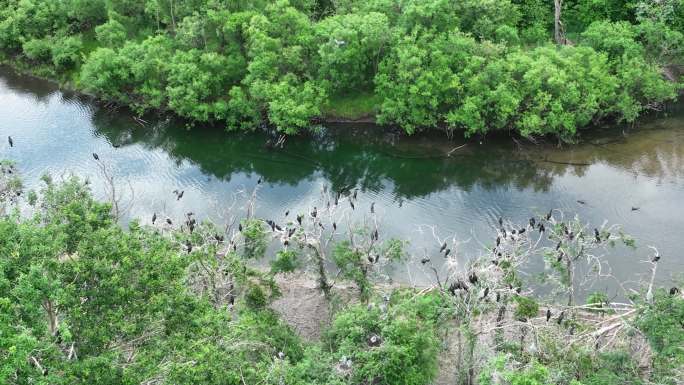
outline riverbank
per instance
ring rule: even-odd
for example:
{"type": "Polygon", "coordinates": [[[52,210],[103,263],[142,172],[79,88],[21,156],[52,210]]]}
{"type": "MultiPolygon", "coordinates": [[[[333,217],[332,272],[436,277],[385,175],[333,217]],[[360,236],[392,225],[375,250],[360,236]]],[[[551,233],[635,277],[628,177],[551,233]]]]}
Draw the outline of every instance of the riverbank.
{"type": "MultiPolygon", "coordinates": [[[[412,15],[395,14],[397,10],[365,4],[321,14],[301,4],[267,2],[244,12],[220,6],[197,5],[193,12],[164,21],[123,5],[115,7],[102,0],[94,0],[88,11],[101,10],[81,20],[68,5],[39,5],[13,4],[0,14],[0,20],[9,28],[0,43],[0,50],[14,65],[61,81],[65,86],[99,96],[108,105],[125,105],[138,113],[171,113],[186,120],[189,125],[223,125],[227,130],[244,132],[266,127],[272,132],[291,136],[315,128],[317,122],[372,122],[397,128],[409,135],[431,130],[470,137],[484,137],[496,132],[533,140],[551,138],[563,142],[575,142],[580,134],[604,122],[634,122],[641,116],[674,100],[681,88],[672,64],[682,62],[675,48],[684,44],[684,36],[676,23],[630,16],[634,9],[621,9],[624,21],[578,17],[571,33],[573,44],[550,34],[547,23],[495,17],[485,12],[482,17],[492,23],[463,21],[463,16],[482,13],[475,4],[448,4],[438,12],[444,18],[440,28],[412,15]],[[40,8],[44,27],[35,29],[26,16],[40,8]],[[480,29],[482,23],[500,27],[480,29]],[[623,38],[617,39],[612,32],[618,30],[623,38]],[[535,24],[535,33],[526,29],[535,24]]],[[[515,4],[495,8],[500,9],[519,9],[515,4]]],[[[157,2],[144,9],[159,7],[157,2]]]]}
{"type": "MultiPolygon", "coordinates": [[[[617,227],[603,225],[596,238],[566,235],[564,228],[574,234],[583,226],[578,218],[566,220],[560,213],[537,219],[549,229],[545,232],[532,225],[502,222],[500,230],[514,236],[502,238],[496,246],[503,254],[492,263],[490,251],[459,267],[457,255],[432,247],[437,255],[452,262],[449,269],[425,288],[387,283],[377,269],[403,260],[400,243],[385,243],[384,229],[377,220],[375,233],[344,224],[330,226],[328,208],[281,225],[233,212],[241,225],[220,227],[205,221],[195,227],[194,214],[187,214],[185,223],[160,220],[147,226],[136,220],[126,230],[116,223],[111,205],[94,200],[88,190],[95,185],[73,177],[62,180],[45,179],[46,188],[33,195],[32,215],[0,215],[1,249],[7,252],[0,275],[13,298],[0,311],[6,321],[0,342],[29,341],[32,346],[12,351],[1,373],[24,379],[46,379],[55,384],[73,383],[73,377],[85,384],[117,372],[116,383],[144,383],[149,377],[173,382],[218,385],[229,379],[234,383],[357,384],[367,382],[390,385],[434,385],[484,383],[523,377],[554,384],[603,383],[608,379],[629,383],[644,381],[671,383],[684,370],[684,354],[677,349],[684,340],[678,322],[684,314],[684,298],[678,288],[662,288],[652,285],[659,260],[652,258],[647,276],[638,282],[623,282],[636,291],[625,304],[598,291],[587,297],[574,295],[591,277],[576,277],[558,266],[548,266],[556,275],[569,275],[569,281],[551,279],[562,297],[555,299],[541,294],[522,280],[524,261],[557,254],[571,265],[584,262],[566,256],[578,247],[594,257],[587,264],[601,263],[599,250],[610,243],[627,239],[617,227]],[[264,258],[267,243],[280,247],[270,269],[254,269],[253,263],[264,258]],[[539,247],[535,232],[552,244],[539,247]],[[336,274],[322,267],[327,264],[339,270],[336,274]],[[560,237],[562,250],[552,246],[560,237]],[[46,282],[62,290],[45,289],[46,282]]],[[[28,197],[13,180],[18,178],[15,167],[4,162],[0,171],[0,204],[12,207],[28,197]]],[[[441,248],[458,251],[459,240],[449,239],[441,248]]]]}

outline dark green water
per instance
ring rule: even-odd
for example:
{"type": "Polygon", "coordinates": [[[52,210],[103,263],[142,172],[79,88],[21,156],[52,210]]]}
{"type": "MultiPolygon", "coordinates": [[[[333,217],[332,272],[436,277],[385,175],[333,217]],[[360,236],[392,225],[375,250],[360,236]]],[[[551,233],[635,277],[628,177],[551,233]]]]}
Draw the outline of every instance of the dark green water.
{"type": "MultiPolygon", "coordinates": [[[[617,127],[598,131],[584,144],[560,150],[553,145],[517,145],[509,139],[488,140],[485,144],[470,142],[447,158],[448,151],[464,143],[458,140],[451,142],[436,134],[407,138],[371,127],[327,127],[313,138],[289,138],[283,151],[265,149],[263,134],[229,135],[219,129],[197,126],[190,131],[170,121],[151,121],[144,128],[127,113],[106,111],[86,98],[62,93],[50,83],[18,75],[0,66],[0,157],[16,161],[29,188],[37,188],[42,173],[75,173],[93,179],[96,193],[102,196],[99,171],[90,153],[97,152],[123,185],[129,184],[136,194],[126,218],[138,217],[148,224],[153,211],[180,220],[188,210],[201,217],[219,221],[238,190],[252,189],[260,176],[265,182],[258,195],[257,214],[267,218],[282,218],[284,211],[303,212],[318,203],[323,185],[340,192],[358,188],[360,202],[355,213],[366,213],[373,201],[386,234],[408,239],[416,259],[436,248],[432,235],[419,231],[419,225],[435,225],[443,236],[452,235],[470,242],[463,244],[462,259],[479,251],[482,244],[488,244],[499,215],[523,223],[533,214],[556,208],[598,225],[605,221],[622,224],[625,230],[636,237],[640,247],[635,251],[619,249],[610,258],[614,273],[621,279],[633,279],[648,267],[640,262],[648,256],[647,245],[657,245],[663,257],[659,269],[659,280],[668,285],[672,275],[684,272],[684,253],[680,252],[684,236],[684,109],[678,107],[667,115],[649,119],[623,133],[617,127]],[[172,190],[185,190],[184,198],[177,202],[172,190]],[[5,139],[10,134],[16,145],[10,149],[5,139]],[[568,165],[561,162],[589,165],[568,165]]],[[[416,261],[394,273],[399,279],[425,283],[427,275],[416,261]]],[[[611,283],[603,283],[594,289],[610,288],[611,283]]]]}

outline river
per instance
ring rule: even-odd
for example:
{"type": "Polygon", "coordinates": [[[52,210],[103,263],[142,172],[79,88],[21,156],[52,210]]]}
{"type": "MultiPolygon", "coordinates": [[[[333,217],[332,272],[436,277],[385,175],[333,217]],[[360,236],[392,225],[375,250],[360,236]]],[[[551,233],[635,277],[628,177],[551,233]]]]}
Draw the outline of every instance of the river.
{"type": "MultiPolygon", "coordinates": [[[[461,139],[449,141],[437,133],[405,137],[388,130],[362,125],[327,126],[311,137],[289,138],[283,150],[266,149],[264,134],[228,134],[219,128],[196,126],[191,129],[169,119],[140,124],[126,111],[111,112],[88,98],[60,91],[51,83],[14,73],[0,66],[0,137],[12,136],[16,145],[11,149],[4,138],[0,144],[0,157],[16,161],[27,188],[40,188],[40,176],[47,172],[58,175],[71,172],[95,181],[102,177],[91,153],[96,152],[128,192],[128,185],[135,194],[125,219],[137,217],[149,224],[153,211],[181,221],[185,212],[194,211],[199,218],[219,221],[238,190],[252,189],[260,177],[264,182],[258,193],[257,214],[265,218],[283,218],[283,211],[305,212],[318,201],[324,185],[335,191],[359,189],[357,213],[366,212],[373,201],[385,234],[409,240],[412,253],[419,259],[425,251],[435,256],[438,245],[419,225],[434,225],[442,236],[453,235],[467,241],[460,251],[464,259],[481,249],[480,243],[489,244],[499,216],[524,223],[530,216],[556,208],[599,226],[605,221],[619,224],[637,240],[637,250],[618,248],[608,256],[615,275],[621,279],[633,279],[649,268],[642,262],[649,254],[648,244],[657,246],[662,256],[657,279],[667,286],[675,275],[684,273],[684,254],[681,249],[684,238],[684,105],[673,106],[668,113],[645,119],[633,127],[609,127],[597,129],[579,145],[558,148],[555,144],[514,143],[510,138],[487,139],[484,144],[474,140],[446,155],[465,142],[461,139]],[[185,190],[183,199],[177,200],[172,190],[185,190]]],[[[393,273],[398,279],[424,284],[432,277],[415,261],[393,273]]],[[[593,290],[615,291],[610,282],[596,284],[593,290]]],[[[97,195],[103,198],[102,183],[93,183],[97,195]]],[[[432,257],[436,264],[444,263],[439,255],[432,257]]],[[[531,268],[541,269],[541,261],[531,268]]]]}

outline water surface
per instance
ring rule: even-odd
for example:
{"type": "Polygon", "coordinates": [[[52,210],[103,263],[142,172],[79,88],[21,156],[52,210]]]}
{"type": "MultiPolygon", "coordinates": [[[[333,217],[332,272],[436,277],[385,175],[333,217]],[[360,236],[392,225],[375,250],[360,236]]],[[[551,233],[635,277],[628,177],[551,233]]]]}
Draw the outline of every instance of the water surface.
{"type": "MultiPolygon", "coordinates": [[[[328,125],[312,138],[289,138],[283,150],[266,149],[264,134],[227,134],[219,128],[197,126],[188,131],[184,124],[164,119],[151,119],[143,126],[124,111],[108,111],[89,99],[57,90],[53,84],[20,75],[0,66],[0,137],[13,136],[16,146],[10,149],[4,138],[0,144],[0,157],[16,161],[28,188],[38,188],[40,175],[72,172],[95,181],[102,177],[91,154],[96,151],[120,182],[130,186],[136,194],[126,218],[137,217],[148,224],[153,211],[180,220],[187,210],[218,222],[238,190],[251,190],[259,178],[265,180],[258,196],[257,214],[266,218],[282,218],[285,209],[302,213],[319,201],[323,185],[335,191],[359,190],[358,212],[366,212],[373,201],[386,234],[409,240],[417,259],[425,252],[436,254],[436,244],[431,235],[417,230],[420,224],[436,226],[442,235],[455,234],[459,238],[472,240],[460,250],[464,258],[492,241],[493,228],[500,216],[524,223],[532,215],[557,208],[597,225],[606,221],[620,224],[639,241],[637,251],[620,249],[609,257],[614,271],[620,279],[631,279],[648,267],[640,261],[648,257],[647,245],[656,245],[662,254],[658,280],[668,285],[673,274],[684,272],[684,255],[680,247],[684,237],[684,108],[675,106],[666,114],[646,119],[634,127],[606,127],[585,138],[585,144],[558,149],[555,145],[517,144],[509,138],[474,141],[446,156],[448,152],[464,143],[460,140],[448,141],[438,133],[407,138],[375,127],[328,125]],[[185,190],[184,198],[177,202],[172,190],[185,190]]],[[[403,268],[394,273],[398,279],[421,283],[429,278],[415,261],[409,266],[410,274],[403,268]]],[[[603,283],[594,289],[613,289],[610,283],[603,283]]],[[[96,182],[95,194],[104,194],[96,182]]],[[[434,257],[435,264],[443,263],[438,255],[434,257]]]]}

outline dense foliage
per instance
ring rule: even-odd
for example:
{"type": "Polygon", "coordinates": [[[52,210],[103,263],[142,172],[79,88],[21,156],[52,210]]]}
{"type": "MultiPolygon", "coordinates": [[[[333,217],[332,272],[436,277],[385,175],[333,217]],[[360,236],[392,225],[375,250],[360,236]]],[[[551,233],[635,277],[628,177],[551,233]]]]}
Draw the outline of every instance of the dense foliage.
{"type": "Polygon", "coordinates": [[[311,126],[314,118],[335,113],[338,102],[352,100],[347,117],[374,115],[380,123],[398,125],[408,133],[427,128],[463,130],[467,136],[499,130],[514,131],[525,137],[549,135],[572,141],[579,129],[606,118],[632,122],[642,113],[676,97],[680,85],[662,76],[668,65],[683,64],[684,5],[679,0],[579,1],[562,1],[561,20],[568,38],[565,45],[554,44],[554,2],[533,0],[470,0],[453,2],[441,0],[291,0],[235,2],[212,0],[0,0],[0,54],[17,65],[90,91],[106,99],[128,105],[140,112],[153,109],[169,110],[193,122],[223,122],[230,130],[253,130],[264,122],[289,135],[311,126]]]}

